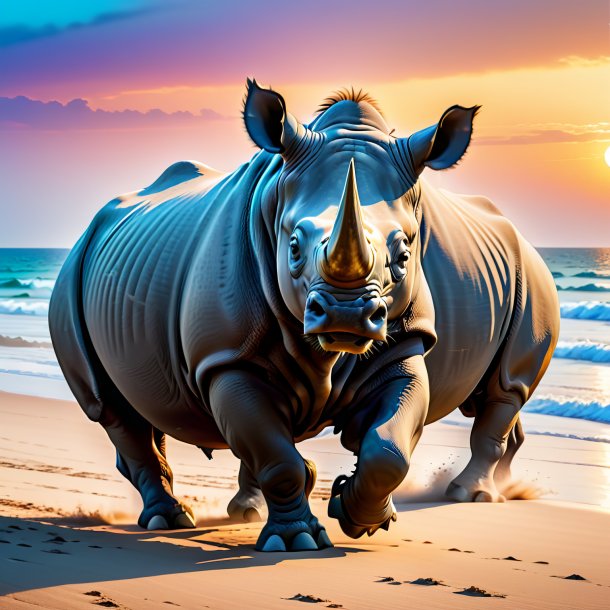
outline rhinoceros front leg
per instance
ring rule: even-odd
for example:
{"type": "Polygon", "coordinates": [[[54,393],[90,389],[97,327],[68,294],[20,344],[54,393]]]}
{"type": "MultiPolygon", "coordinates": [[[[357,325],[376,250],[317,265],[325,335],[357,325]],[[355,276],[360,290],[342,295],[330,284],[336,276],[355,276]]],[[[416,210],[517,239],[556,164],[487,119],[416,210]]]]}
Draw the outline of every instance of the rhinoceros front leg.
{"type": "Polygon", "coordinates": [[[230,448],[255,478],[267,504],[268,510],[268,520],[258,538],[256,549],[262,551],[294,551],[317,550],[332,546],[324,528],[311,512],[307,497],[308,477],[305,462],[295,447],[290,422],[289,410],[282,395],[249,371],[221,371],[211,381],[209,394],[212,411],[217,424],[230,448]]]}
{"type": "Polygon", "coordinates": [[[518,418],[521,405],[508,402],[496,402],[488,401],[476,414],[471,433],[470,442],[472,456],[465,469],[450,483],[446,492],[447,497],[456,501],[466,502],[470,501],[501,502],[505,499],[498,489],[494,480],[495,471],[510,445],[507,461],[500,466],[499,478],[509,475],[510,461],[523,440],[523,433],[518,418]],[[509,443],[509,435],[514,431],[515,435],[514,442],[509,443]]]}
{"type": "Polygon", "coordinates": [[[337,518],[344,532],[355,539],[367,532],[371,535],[380,528],[388,529],[391,521],[397,518],[391,495],[407,474],[411,454],[421,434],[427,414],[429,399],[428,378],[423,356],[416,355],[386,369],[377,381],[377,389],[370,393],[366,400],[374,400],[376,413],[373,423],[365,432],[357,452],[358,458],[355,473],[350,477],[339,477],[334,483],[329,506],[329,516],[337,518]]]}

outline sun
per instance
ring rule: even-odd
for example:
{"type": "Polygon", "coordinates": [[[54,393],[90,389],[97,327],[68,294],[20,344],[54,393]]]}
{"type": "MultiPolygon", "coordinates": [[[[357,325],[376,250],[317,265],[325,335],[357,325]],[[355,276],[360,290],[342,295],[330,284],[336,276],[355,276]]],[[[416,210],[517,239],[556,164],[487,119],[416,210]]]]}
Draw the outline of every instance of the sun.
{"type": "Polygon", "coordinates": [[[604,157],[605,161],[608,166],[610,167],[610,146],[605,150],[604,157]]]}

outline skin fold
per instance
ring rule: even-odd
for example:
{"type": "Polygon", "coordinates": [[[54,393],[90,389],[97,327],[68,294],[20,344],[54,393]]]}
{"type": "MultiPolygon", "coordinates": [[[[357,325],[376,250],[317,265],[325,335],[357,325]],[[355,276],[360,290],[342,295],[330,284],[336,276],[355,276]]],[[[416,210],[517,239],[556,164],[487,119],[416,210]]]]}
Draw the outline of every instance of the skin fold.
{"type": "Polygon", "coordinates": [[[546,370],[559,333],[559,309],[552,277],[536,252],[487,198],[449,194],[432,188],[419,178],[423,169],[441,170],[456,164],[467,149],[477,108],[452,107],[432,126],[404,138],[394,138],[371,97],[350,91],[335,94],[308,127],[289,114],[282,96],[249,80],[243,122],[260,152],[228,176],[195,162],[176,162],[147,188],[115,198],[100,210],[63,265],[50,302],[49,321],[54,348],[68,384],[88,417],[100,423],[117,449],[117,468],[139,491],[144,505],[138,524],[151,529],[195,526],[192,511],[175,497],[165,449],[165,434],[201,447],[209,457],[216,449],[230,449],[241,461],[239,490],[227,509],[233,519],[258,520],[266,504],[269,516],[256,545],[262,551],[311,550],[332,546],[322,525],[310,510],[308,498],[315,481],[315,465],[301,457],[295,445],[331,425],[358,460],[354,474],[335,480],[328,511],[353,538],[388,527],[397,515],[390,495],[407,475],[411,456],[425,425],[457,409],[474,418],[469,465],[448,487],[447,497],[459,501],[502,501],[501,489],[510,478],[510,463],[523,438],[518,414],[546,370]]]}

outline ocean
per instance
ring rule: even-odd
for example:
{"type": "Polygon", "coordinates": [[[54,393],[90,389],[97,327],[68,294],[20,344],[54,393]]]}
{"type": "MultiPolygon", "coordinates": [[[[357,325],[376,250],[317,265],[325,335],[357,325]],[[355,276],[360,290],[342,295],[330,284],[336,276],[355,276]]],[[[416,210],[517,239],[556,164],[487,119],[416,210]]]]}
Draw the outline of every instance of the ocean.
{"type": "MultiPolygon", "coordinates": [[[[558,345],[549,370],[532,398],[525,407],[526,412],[600,422],[606,432],[601,435],[594,434],[595,439],[610,442],[605,424],[610,424],[610,248],[539,248],[540,253],[554,276],[561,304],[561,331],[558,345]]],[[[71,394],[63,377],[51,345],[47,322],[49,300],[57,275],[68,253],[68,249],[0,249],[0,390],[56,398],[72,398],[71,394]]]]}

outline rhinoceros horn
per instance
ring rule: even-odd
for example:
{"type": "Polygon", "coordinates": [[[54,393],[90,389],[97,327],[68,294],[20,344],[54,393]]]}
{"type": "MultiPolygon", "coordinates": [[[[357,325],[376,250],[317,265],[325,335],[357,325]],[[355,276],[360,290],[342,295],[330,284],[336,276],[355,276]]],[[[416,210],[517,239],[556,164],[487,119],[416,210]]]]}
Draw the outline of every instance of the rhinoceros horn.
{"type": "Polygon", "coordinates": [[[356,182],[354,158],[352,158],[348,171],[342,199],[332,232],[326,247],[322,266],[326,275],[341,282],[351,282],[366,277],[372,268],[373,262],[373,256],[364,232],[361,208],[356,182]]]}

